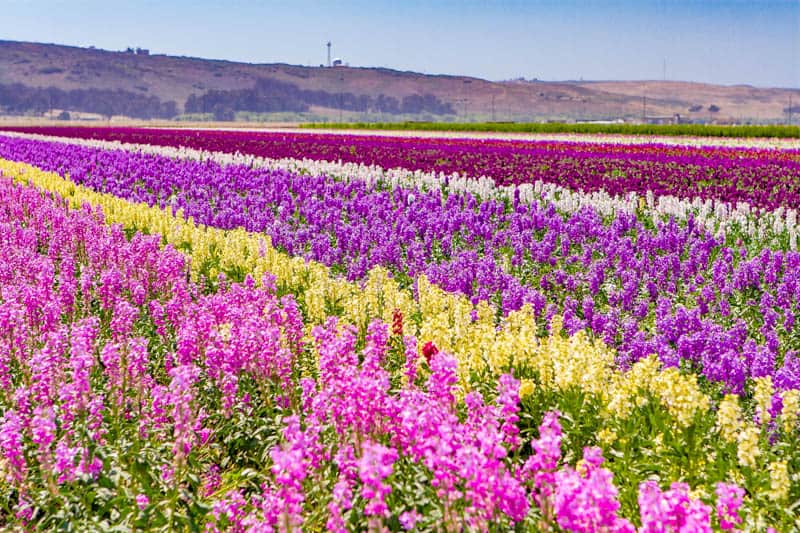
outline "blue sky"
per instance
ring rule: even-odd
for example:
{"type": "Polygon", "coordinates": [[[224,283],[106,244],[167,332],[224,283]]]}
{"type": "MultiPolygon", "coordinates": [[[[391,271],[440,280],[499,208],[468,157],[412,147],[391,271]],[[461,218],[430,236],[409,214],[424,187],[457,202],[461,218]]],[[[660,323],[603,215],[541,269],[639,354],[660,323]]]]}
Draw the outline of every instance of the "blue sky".
{"type": "Polygon", "coordinates": [[[371,0],[367,1],[315,2],[307,0],[276,2],[189,0],[166,1],[144,0],[0,0],[0,39],[48,42],[117,50],[139,45],[158,53],[247,61],[318,65],[326,60],[325,41],[333,41],[333,54],[356,66],[378,66],[431,73],[464,74],[495,80],[523,77],[547,80],[584,79],[663,79],[666,61],[666,78],[729,84],[745,83],[760,86],[800,87],[800,0],[766,1],[555,1],[435,2],[371,0]]]}

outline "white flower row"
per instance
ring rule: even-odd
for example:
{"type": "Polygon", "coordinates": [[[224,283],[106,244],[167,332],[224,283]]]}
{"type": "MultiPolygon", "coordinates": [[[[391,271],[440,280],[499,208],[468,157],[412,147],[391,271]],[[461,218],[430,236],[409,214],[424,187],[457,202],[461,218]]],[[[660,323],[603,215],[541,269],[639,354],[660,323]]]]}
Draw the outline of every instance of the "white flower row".
{"type": "Polygon", "coordinates": [[[462,176],[456,173],[449,175],[397,168],[386,169],[373,165],[286,158],[272,159],[237,153],[210,152],[181,147],[173,147],[84,139],[78,139],[3,131],[2,135],[107,149],[116,149],[198,161],[209,160],[225,165],[236,164],[253,168],[278,169],[300,174],[325,175],[342,180],[362,180],[370,184],[379,183],[394,187],[440,190],[446,187],[451,193],[467,192],[481,198],[511,199],[517,190],[522,203],[542,202],[552,204],[561,212],[573,213],[585,207],[592,207],[605,217],[620,212],[635,213],[646,210],[655,224],[669,216],[683,221],[693,214],[696,220],[719,238],[724,238],[733,228],[769,246],[778,246],[777,238],[788,239],[790,249],[797,250],[797,210],[788,208],[770,210],[755,208],[744,202],[734,205],[716,200],[696,198],[691,200],[668,196],[655,197],[650,191],[644,197],[632,192],[625,196],[613,196],[604,191],[590,192],[576,192],[554,184],[540,181],[514,186],[498,186],[490,177],[482,176],[477,178],[462,176]]]}

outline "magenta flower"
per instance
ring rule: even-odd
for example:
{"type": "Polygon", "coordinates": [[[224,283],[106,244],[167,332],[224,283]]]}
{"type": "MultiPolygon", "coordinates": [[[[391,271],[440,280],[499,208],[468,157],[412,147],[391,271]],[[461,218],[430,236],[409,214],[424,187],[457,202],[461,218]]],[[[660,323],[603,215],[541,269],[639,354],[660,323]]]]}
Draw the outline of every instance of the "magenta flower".
{"type": "Polygon", "coordinates": [[[404,529],[408,531],[414,529],[417,523],[424,517],[415,509],[414,510],[402,512],[399,516],[399,520],[401,525],[404,529]]]}
{"type": "Polygon", "coordinates": [[[711,508],[699,500],[691,498],[688,494],[688,485],[681,483],[673,483],[670,489],[662,492],[656,481],[646,481],[640,485],[638,501],[640,508],[642,526],[640,530],[643,533],[667,533],[675,531],[684,531],[711,532],[710,517],[711,508]]]}
{"type": "Polygon", "coordinates": [[[138,508],[142,511],[146,509],[150,502],[149,498],[144,494],[139,493],[135,498],[136,503],[138,508]]]}
{"type": "Polygon", "coordinates": [[[528,458],[523,467],[523,473],[524,479],[533,481],[534,499],[541,505],[548,500],[555,482],[555,475],[561,456],[561,449],[562,433],[561,426],[558,420],[560,415],[558,412],[547,412],[539,428],[539,438],[533,440],[531,444],[534,453],[528,458]]]}
{"type": "Polygon", "coordinates": [[[739,511],[742,505],[745,492],[744,489],[734,484],[718,483],[715,492],[717,496],[716,508],[721,530],[732,530],[742,522],[742,518],[739,515],[739,511]]]}
{"type": "Polygon", "coordinates": [[[398,459],[397,451],[377,443],[367,441],[362,445],[363,455],[358,461],[359,478],[363,484],[361,492],[362,496],[367,502],[364,512],[366,516],[386,517],[390,514],[385,502],[385,498],[392,490],[390,486],[383,481],[392,474],[394,462],[398,459]]]}
{"type": "Polygon", "coordinates": [[[23,429],[22,420],[16,412],[12,410],[8,410],[2,417],[0,427],[0,450],[5,461],[10,467],[7,471],[7,481],[20,487],[27,474],[27,464],[24,452],[22,431],[23,429]]]}
{"type": "Polygon", "coordinates": [[[565,468],[555,473],[555,488],[553,496],[553,503],[556,519],[559,526],[568,531],[587,533],[604,530],[611,531],[634,531],[631,524],[616,515],[620,505],[617,499],[618,491],[613,484],[613,474],[608,470],[599,466],[603,460],[599,448],[585,448],[584,453],[584,460],[577,470],[565,468]]]}

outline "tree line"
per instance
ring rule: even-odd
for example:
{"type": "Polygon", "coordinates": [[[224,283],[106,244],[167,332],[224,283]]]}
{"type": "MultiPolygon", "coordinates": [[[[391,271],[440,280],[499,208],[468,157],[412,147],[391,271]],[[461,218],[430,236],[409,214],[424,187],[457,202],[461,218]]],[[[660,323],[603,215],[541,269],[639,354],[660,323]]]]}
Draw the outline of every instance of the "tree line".
{"type": "MultiPolygon", "coordinates": [[[[290,83],[269,79],[259,79],[253,88],[229,90],[210,90],[200,95],[191,94],[184,104],[184,113],[212,113],[216,120],[233,120],[237,111],[264,113],[275,112],[308,112],[312,105],[349,111],[401,114],[430,113],[436,115],[456,114],[451,105],[430,94],[411,94],[400,99],[382,94],[376,97],[348,92],[333,92],[322,90],[307,90],[290,83]]],[[[176,117],[180,112],[175,101],[162,102],[158,97],[120,89],[101,89],[93,88],[66,90],[54,87],[39,88],[16,84],[0,85],[0,109],[8,114],[30,113],[41,114],[54,109],[93,113],[105,116],[119,115],[144,119],[158,118],[169,119],[176,117]]]]}
{"type": "Polygon", "coordinates": [[[128,117],[145,119],[158,118],[168,119],[177,116],[179,112],[176,102],[172,101],[163,102],[156,96],[140,94],[120,89],[103,89],[93,88],[66,90],[54,87],[37,88],[16,83],[4,85],[0,84],[0,106],[7,114],[30,113],[42,114],[53,109],[94,113],[109,117],[115,115],[123,115],[128,117]]]}
{"type": "Polygon", "coordinates": [[[335,109],[360,112],[377,112],[393,114],[426,112],[439,115],[454,114],[455,111],[450,103],[443,102],[432,94],[415,94],[406,96],[401,99],[380,94],[376,97],[348,92],[333,92],[322,90],[311,90],[301,89],[293,84],[271,79],[259,79],[253,88],[230,90],[211,90],[199,96],[193,94],[186,100],[185,113],[213,113],[218,120],[229,119],[235,111],[264,112],[262,113],[283,111],[306,112],[313,105],[335,109]]]}

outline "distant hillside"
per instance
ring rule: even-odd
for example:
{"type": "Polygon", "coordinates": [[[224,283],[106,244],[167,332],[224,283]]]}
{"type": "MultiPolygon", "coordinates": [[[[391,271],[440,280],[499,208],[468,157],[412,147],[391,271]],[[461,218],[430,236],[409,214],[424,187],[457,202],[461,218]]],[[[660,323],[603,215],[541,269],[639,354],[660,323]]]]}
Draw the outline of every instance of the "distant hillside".
{"type": "Polygon", "coordinates": [[[676,82],[556,82],[524,81],[494,82],[462,76],[430,75],[379,68],[309,67],[280,64],[254,64],[150,54],[142,51],[117,52],[48,44],[0,41],[0,114],[51,116],[87,113],[102,117],[120,115],[135,118],[182,118],[232,120],[244,116],[262,120],[278,116],[305,119],[387,121],[397,120],[484,121],[593,120],[629,119],[655,121],[672,119],[677,114],[692,121],[785,122],[791,100],[800,119],[800,91],[676,82]]]}

